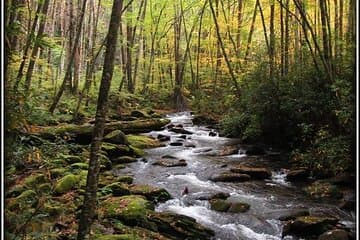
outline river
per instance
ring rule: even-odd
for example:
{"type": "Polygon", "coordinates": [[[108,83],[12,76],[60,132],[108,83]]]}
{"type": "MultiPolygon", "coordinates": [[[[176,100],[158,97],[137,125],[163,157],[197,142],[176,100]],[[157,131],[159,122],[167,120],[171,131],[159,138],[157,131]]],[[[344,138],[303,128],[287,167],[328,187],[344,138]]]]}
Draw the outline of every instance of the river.
{"type": "Polygon", "coordinates": [[[165,188],[174,198],[157,206],[155,211],[169,211],[193,217],[200,223],[214,230],[216,234],[214,239],[229,240],[263,240],[298,239],[288,236],[282,239],[282,230],[283,224],[278,218],[297,209],[308,209],[312,215],[335,217],[339,219],[341,223],[351,228],[355,228],[355,218],[354,213],[340,210],[335,204],[315,201],[304,194],[301,185],[295,185],[285,180],[287,164],[275,157],[268,158],[264,157],[249,157],[240,149],[237,154],[226,156],[218,156],[219,151],[225,147],[239,142],[238,140],[216,136],[208,136],[213,130],[206,127],[193,125],[192,116],[189,112],[184,112],[167,115],[172,124],[182,124],[186,130],[194,133],[186,136],[186,141],[182,135],[165,130],[147,133],[155,138],[159,134],[171,136],[171,141],[164,142],[166,146],[147,150],[146,161],[139,161],[130,165],[125,171],[133,175],[136,184],[147,184],[165,188]],[[239,163],[252,166],[263,166],[271,169],[272,173],[271,179],[265,180],[255,180],[239,183],[213,182],[209,180],[212,175],[223,171],[233,165],[239,163]],[[229,200],[239,201],[250,204],[250,210],[245,213],[222,213],[211,210],[208,200],[198,200],[202,196],[206,196],[217,192],[225,192],[230,194],[229,200]],[[165,167],[152,165],[153,162],[158,160],[165,155],[170,155],[180,159],[185,159],[188,164],[184,167],[165,167]],[[184,142],[183,146],[170,146],[169,142],[184,142]],[[187,195],[181,195],[186,186],[189,191],[187,195]]]}

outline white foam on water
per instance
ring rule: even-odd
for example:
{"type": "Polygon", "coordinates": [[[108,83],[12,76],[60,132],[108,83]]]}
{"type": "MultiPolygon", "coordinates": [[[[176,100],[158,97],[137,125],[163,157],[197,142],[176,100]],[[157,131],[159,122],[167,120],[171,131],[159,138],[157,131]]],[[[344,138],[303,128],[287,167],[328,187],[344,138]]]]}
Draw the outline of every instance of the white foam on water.
{"type": "Polygon", "coordinates": [[[196,205],[192,206],[185,206],[183,202],[179,199],[172,199],[174,200],[170,200],[165,203],[159,205],[156,209],[156,211],[169,211],[191,217],[203,224],[212,225],[217,224],[211,219],[215,219],[218,217],[214,216],[214,215],[213,211],[209,210],[206,206],[200,206],[196,205]]]}
{"type": "Polygon", "coordinates": [[[221,227],[232,231],[236,233],[239,237],[239,239],[254,240],[280,240],[282,239],[281,236],[274,236],[269,234],[263,233],[258,233],[247,227],[243,225],[239,224],[226,224],[221,227]]]}
{"type": "Polygon", "coordinates": [[[272,175],[271,180],[276,183],[280,185],[286,186],[289,187],[291,186],[291,183],[287,181],[286,182],[286,178],[287,174],[286,171],[275,171],[277,172],[272,172],[272,175]]]}
{"type": "Polygon", "coordinates": [[[167,178],[171,180],[174,179],[180,179],[190,183],[197,186],[204,188],[219,190],[223,190],[224,189],[210,181],[203,181],[196,177],[195,173],[188,173],[184,175],[171,175],[167,178]]]}
{"type": "Polygon", "coordinates": [[[232,192],[229,194],[233,197],[243,199],[248,199],[260,201],[264,201],[268,199],[269,198],[263,197],[261,197],[257,196],[237,190],[236,192],[232,192]]]}

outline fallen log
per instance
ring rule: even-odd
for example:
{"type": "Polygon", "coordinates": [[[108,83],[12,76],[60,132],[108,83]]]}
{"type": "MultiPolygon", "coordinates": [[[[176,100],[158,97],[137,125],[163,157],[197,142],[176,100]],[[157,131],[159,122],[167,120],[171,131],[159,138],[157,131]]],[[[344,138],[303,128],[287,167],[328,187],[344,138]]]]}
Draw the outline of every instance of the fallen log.
{"type": "MultiPolygon", "coordinates": [[[[41,127],[37,128],[37,131],[32,133],[42,138],[53,140],[57,137],[60,137],[73,140],[78,143],[83,144],[89,144],[91,141],[94,124],[87,123],[82,125],[68,124],[53,126],[41,127]]],[[[149,132],[155,130],[159,130],[171,121],[167,119],[157,118],[152,119],[146,119],[130,121],[121,121],[109,122],[105,124],[104,135],[111,132],[115,130],[120,130],[127,134],[144,133],[149,132]]]]}

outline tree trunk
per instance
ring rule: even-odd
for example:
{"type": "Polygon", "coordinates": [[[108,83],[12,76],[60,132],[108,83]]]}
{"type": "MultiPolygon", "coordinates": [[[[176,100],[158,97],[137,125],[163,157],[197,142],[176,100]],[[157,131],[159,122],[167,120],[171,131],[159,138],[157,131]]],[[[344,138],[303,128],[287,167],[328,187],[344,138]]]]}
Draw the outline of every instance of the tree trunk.
{"type": "Polygon", "coordinates": [[[31,86],[31,80],[36,60],[40,46],[40,42],[43,36],[44,30],[45,30],[46,18],[48,10],[50,0],[45,0],[43,4],[42,10],[41,13],[41,17],[38,31],[32,51],[31,56],[26,75],[25,82],[24,91],[25,89],[25,96],[29,95],[29,91],[31,86]]]}
{"type": "Polygon", "coordinates": [[[76,36],[71,56],[67,65],[65,76],[63,81],[57,94],[54,99],[52,104],[49,109],[49,113],[53,113],[56,108],[63,93],[66,87],[66,82],[70,79],[72,66],[73,66],[74,59],[77,47],[79,43],[81,30],[84,16],[86,7],[86,4],[87,0],[83,0],[83,3],[76,31],[76,36]]]}
{"type": "MultiPolygon", "coordinates": [[[[126,68],[127,84],[128,82],[127,88],[130,93],[134,93],[134,85],[132,77],[132,51],[134,38],[133,33],[133,29],[131,20],[127,20],[129,21],[126,24],[126,68]]],[[[132,13],[132,6],[131,3],[127,9],[128,14],[131,15],[132,13]]]]}
{"type": "Polygon", "coordinates": [[[82,210],[79,223],[78,237],[76,238],[79,240],[87,239],[94,218],[96,206],[96,196],[98,184],[99,170],[99,152],[101,147],[104,130],[108,98],[114,67],[114,62],[116,50],[116,46],[118,37],[118,31],[120,24],[120,19],[122,7],[122,0],[114,0],[107,38],[105,57],[103,68],[103,72],[100,87],[96,114],[92,140],[88,173],[87,178],[86,188],[82,210]]]}
{"type": "Polygon", "coordinates": [[[215,12],[212,3],[212,1],[209,1],[211,11],[215,25],[217,37],[219,41],[222,52],[230,74],[233,83],[236,91],[236,94],[239,98],[241,94],[240,88],[237,82],[236,77],[233,71],[233,69],[229,60],[226,53],[224,44],[223,44],[219,29],[219,27],[215,12]]]}
{"type": "MultiPolygon", "coordinates": [[[[285,75],[288,73],[289,69],[289,48],[290,40],[289,23],[289,13],[290,12],[286,11],[285,16],[285,28],[284,45],[284,73],[285,75]]],[[[289,8],[289,1],[291,0],[286,0],[285,5],[286,3],[286,8],[289,8]]]]}
{"type": "Polygon", "coordinates": [[[31,46],[31,43],[35,35],[35,31],[37,26],[39,16],[42,9],[43,4],[39,3],[37,8],[34,20],[30,31],[28,34],[24,49],[24,50],[21,63],[20,64],[16,79],[14,86],[14,91],[17,92],[19,85],[23,76],[23,72],[25,67],[26,61],[28,57],[28,53],[31,46]]]}
{"type": "Polygon", "coordinates": [[[182,87],[183,81],[181,72],[182,70],[182,60],[180,50],[181,25],[182,19],[182,13],[177,3],[174,3],[175,13],[174,21],[173,25],[174,29],[174,51],[175,73],[175,77],[174,98],[174,106],[178,111],[184,110],[185,106],[184,105],[184,101],[182,91],[182,87]]]}
{"type": "Polygon", "coordinates": [[[255,27],[255,23],[256,19],[258,4],[259,4],[259,0],[256,0],[256,1],[253,13],[250,29],[248,36],[246,50],[244,59],[247,60],[250,53],[250,49],[251,45],[252,37],[255,27]]]}
{"type": "Polygon", "coordinates": [[[270,34],[269,49],[269,53],[270,65],[269,63],[270,69],[270,78],[273,83],[274,79],[275,61],[275,35],[274,22],[275,10],[275,6],[274,1],[271,1],[270,10],[270,34]]]}

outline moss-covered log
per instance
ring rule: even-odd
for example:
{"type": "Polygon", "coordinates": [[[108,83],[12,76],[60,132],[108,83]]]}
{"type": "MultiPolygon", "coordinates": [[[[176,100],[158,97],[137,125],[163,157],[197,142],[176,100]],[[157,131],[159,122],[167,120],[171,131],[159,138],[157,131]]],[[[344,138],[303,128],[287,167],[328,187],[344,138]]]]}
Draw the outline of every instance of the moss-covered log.
{"type": "MultiPolygon", "coordinates": [[[[68,124],[61,125],[41,128],[36,132],[40,137],[48,139],[53,139],[57,136],[63,137],[65,136],[76,141],[77,143],[87,144],[91,142],[92,133],[94,124],[87,123],[82,125],[68,124]]],[[[119,121],[106,123],[104,132],[106,134],[111,132],[115,130],[122,130],[125,134],[142,133],[149,132],[155,130],[159,130],[171,121],[167,120],[169,119],[156,118],[152,119],[148,119],[131,121],[119,121]]]]}

